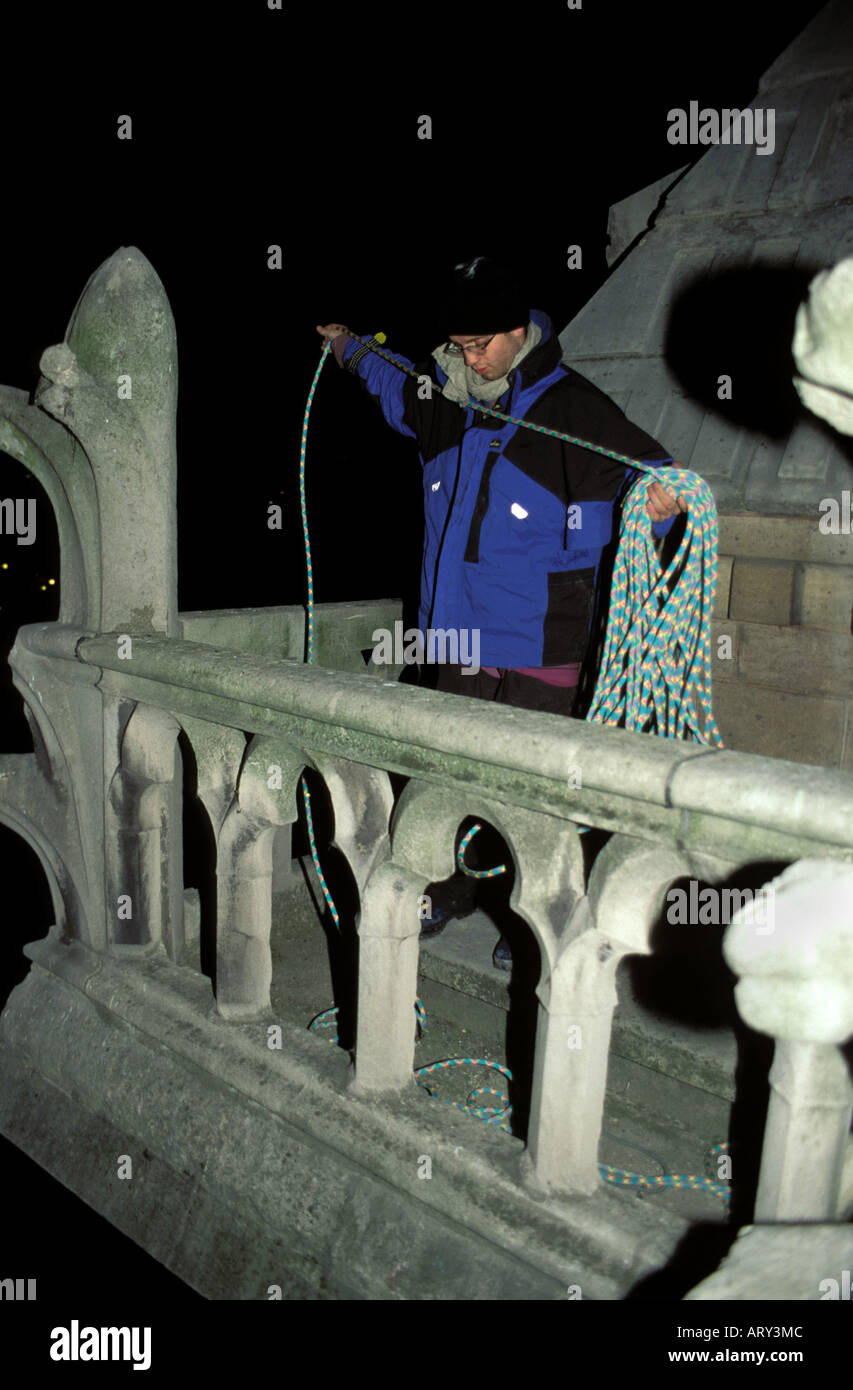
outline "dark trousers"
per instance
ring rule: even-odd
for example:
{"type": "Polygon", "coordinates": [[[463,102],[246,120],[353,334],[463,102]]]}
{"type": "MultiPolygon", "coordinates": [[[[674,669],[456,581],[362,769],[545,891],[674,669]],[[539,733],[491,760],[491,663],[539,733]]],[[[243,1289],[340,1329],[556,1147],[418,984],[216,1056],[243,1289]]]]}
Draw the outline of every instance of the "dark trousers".
{"type": "MultiPolygon", "coordinates": [[[[577,687],[554,686],[507,668],[498,679],[481,670],[473,675],[462,675],[462,666],[441,663],[422,667],[420,673],[421,683],[445,693],[458,694],[532,710],[570,716],[577,697],[577,687]]],[[[472,910],[475,904],[476,882],[457,869],[449,879],[428,885],[426,892],[432,899],[434,909],[453,910],[457,905],[463,913],[472,910]]],[[[486,828],[467,848],[465,860],[469,868],[492,867],[500,858],[500,848],[495,842],[494,832],[486,828]]],[[[461,829],[456,842],[461,838],[461,829]]]]}
{"type": "Polygon", "coordinates": [[[427,666],[421,669],[424,682],[445,693],[460,694],[532,710],[571,716],[577,696],[577,687],[564,687],[552,685],[510,669],[504,671],[498,679],[481,670],[472,675],[463,675],[461,666],[441,663],[431,668],[427,666]]]}

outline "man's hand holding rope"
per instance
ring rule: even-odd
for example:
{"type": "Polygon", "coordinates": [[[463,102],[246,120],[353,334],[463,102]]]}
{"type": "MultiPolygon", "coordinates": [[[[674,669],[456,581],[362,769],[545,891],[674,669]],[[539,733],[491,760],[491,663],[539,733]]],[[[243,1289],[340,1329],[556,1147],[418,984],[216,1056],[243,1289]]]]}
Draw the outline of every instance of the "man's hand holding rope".
{"type": "Polygon", "coordinates": [[[651,481],[648,486],[645,510],[653,522],[660,522],[680,512],[687,512],[687,505],[683,496],[675,497],[664,489],[657,481],[651,481]]]}

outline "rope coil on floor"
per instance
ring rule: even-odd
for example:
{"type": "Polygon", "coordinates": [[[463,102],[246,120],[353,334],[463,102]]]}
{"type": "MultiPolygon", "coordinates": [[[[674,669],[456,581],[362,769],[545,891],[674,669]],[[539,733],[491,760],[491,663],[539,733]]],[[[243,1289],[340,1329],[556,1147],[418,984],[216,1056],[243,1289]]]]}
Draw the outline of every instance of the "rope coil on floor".
{"type": "MultiPolygon", "coordinates": [[[[511,1070],[501,1064],[482,1058],[450,1058],[414,1069],[414,1078],[433,1098],[511,1134],[512,1130],[510,1122],[512,1107],[506,1094],[491,1087],[475,1087],[464,1101],[450,1100],[437,1095],[437,1090],[422,1079],[455,1067],[470,1066],[488,1068],[498,1073],[509,1081],[513,1079],[511,1070]],[[473,1104],[482,1096],[493,1096],[496,1103],[485,1106],[473,1104]]],[[[729,1206],[731,1195],[730,1186],[713,1172],[713,1159],[728,1153],[729,1145],[725,1142],[710,1146],[704,1157],[704,1175],[664,1173],[652,1175],[640,1174],[601,1163],[597,1164],[603,1180],[614,1185],[633,1187],[639,1198],[667,1188],[709,1191],[729,1206]]],[[[307,1026],[314,1031],[331,1027],[338,1012],[336,1008],[322,1012],[307,1026]]],[[[426,1016],[422,1001],[416,1000],[416,1008],[422,1033],[426,1033],[426,1016]]],[[[645,1149],[602,1130],[604,1135],[630,1148],[645,1149]]],[[[329,1041],[338,1042],[337,1034],[329,1041]]]]}

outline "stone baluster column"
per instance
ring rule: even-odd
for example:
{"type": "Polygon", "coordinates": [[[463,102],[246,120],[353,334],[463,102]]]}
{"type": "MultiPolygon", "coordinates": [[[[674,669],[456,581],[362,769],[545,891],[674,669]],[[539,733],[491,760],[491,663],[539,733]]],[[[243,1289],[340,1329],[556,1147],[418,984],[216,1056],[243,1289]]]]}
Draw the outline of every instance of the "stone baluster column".
{"type": "Polygon", "coordinates": [[[428,884],[448,877],[454,869],[454,837],[466,807],[459,797],[448,789],[411,780],[402,792],[395,811],[391,833],[392,859],[375,863],[361,892],[357,1038],[353,1089],[357,1092],[397,1091],[412,1083],[420,925],[419,904],[428,884]]]}
{"type": "Polygon", "coordinates": [[[685,873],[686,861],[674,852],[659,851],[632,837],[615,835],[596,859],[586,896],[577,902],[559,943],[556,961],[537,991],[539,1002],[531,1112],[524,1168],[526,1181],[532,1190],[591,1194],[599,1184],[598,1155],[607,1077],[613,1011],[617,1002],[615,975],[621,957],[632,952],[648,953],[648,933],[659,915],[667,885],[685,873]]]}
{"type": "Polygon", "coordinates": [[[272,958],[270,944],[274,845],[281,826],[295,821],[297,789],[305,754],[276,737],[255,735],[241,764],[236,760],[239,744],[229,739],[228,731],[211,725],[201,739],[197,727],[192,730],[201,781],[203,774],[213,824],[226,803],[228,807],[217,833],[216,1008],[221,1016],[232,1021],[251,1019],[269,1011],[272,976],[272,958]],[[223,766],[224,779],[214,783],[212,760],[217,757],[223,766]],[[228,805],[233,786],[231,776],[237,781],[236,794],[228,805]]]}
{"type": "Polygon", "coordinates": [[[226,818],[218,839],[217,860],[217,957],[216,1002],[218,1014],[229,1020],[251,1019],[269,1011],[272,968],[270,945],[272,858],[276,827],[264,824],[235,805],[226,818]]]}
{"type": "Polygon", "coordinates": [[[182,808],[177,743],[179,724],[173,716],[153,707],[136,705],[121,733],[127,707],[126,703],[104,696],[105,751],[120,745],[108,762],[116,763],[105,808],[105,848],[108,938],[114,955],[148,954],[163,942],[171,959],[180,963],[183,953],[182,838],[181,826],[182,808]],[[122,912],[115,911],[122,899],[122,912]]]}
{"type": "Polygon", "coordinates": [[[760,1177],[755,1210],[756,1222],[833,1220],[838,1214],[841,1180],[853,1111],[853,1089],[846,1060],[836,1045],[807,1043],[778,1040],[770,1075],[771,1097],[765,1130],[760,1177]]]}
{"type": "Polygon", "coordinates": [[[599,1186],[598,1149],[607,1073],[612,1016],[617,1000],[614,976],[620,956],[593,926],[588,898],[578,902],[568,930],[579,933],[566,949],[548,979],[538,990],[539,1006],[527,1154],[528,1179],[532,1185],[590,1194],[599,1186]]]}
{"type": "Polygon", "coordinates": [[[747,904],[735,914],[724,938],[724,954],[731,968],[741,977],[734,993],[739,1012],[749,1025],[777,1039],[770,1077],[771,1088],[755,1213],[756,1222],[836,1220],[853,1106],[853,1084],[839,1046],[853,1033],[853,866],[828,860],[800,860],[762,890],[766,901],[747,904]]]}
{"type": "Polygon", "coordinates": [[[363,894],[359,936],[358,1012],[355,1078],[352,1089],[361,1093],[399,1090],[412,1083],[414,1062],[415,1016],[420,926],[416,907],[424,884],[412,873],[388,861],[372,872],[363,894]]]}

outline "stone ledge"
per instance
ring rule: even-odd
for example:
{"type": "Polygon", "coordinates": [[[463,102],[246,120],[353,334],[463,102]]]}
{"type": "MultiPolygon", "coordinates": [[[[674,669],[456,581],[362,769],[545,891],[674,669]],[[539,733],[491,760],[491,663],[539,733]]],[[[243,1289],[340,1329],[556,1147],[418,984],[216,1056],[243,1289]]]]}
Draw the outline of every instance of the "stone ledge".
{"type": "MultiPolygon", "coordinates": [[[[691,813],[719,814],[719,808],[730,806],[737,796],[740,831],[745,844],[749,836],[748,826],[761,827],[771,815],[776,829],[795,833],[805,822],[804,810],[819,796],[822,802],[821,831],[821,853],[825,853],[831,843],[839,847],[841,858],[852,857],[851,830],[853,823],[853,781],[843,773],[821,768],[817,777],[813,768],[797,762],[779,759],[770,760],[752,754],[720,750],[700,761],[682,764],[674,770],[670,786],[670,798],[673,805],[691,813]]],[[[762,830],[759,835],[766,852],[761,854],[757,836],[753,837],[754,859],[785,858],[773,850],[773,836],[762,830]]],[[[808,837],[803,835],[794,858],[808,856],[808,837]]]]}
{"type": "MultiPolygon", "coordinates": [[[[0,1046],[3,1074],[0,1090],[0,1123],[3,1133],[73,1192],[203,1296],[219,1300],[268,1300],[270,1285],[278,1285],[286,1301],[435,1298],[559,1299],[566,1290],[536,1278],[503,1254],[456,1231],[393,1198],[379,1183],[354,1183],[351,1176],[308,1147],[302,1152],[286,1132],[277,1133],[255,1116],[241,1118],[230,1105],[225,1109],[240,1146],[249,1141],[260,1160],[260,1172],[246,1176],[243,1193],[215,1191],[202,1177],[170,1160],[170,1130],[129,1132],[69,1096],[27,1065],[24,1059],[0,1046]],[[275,1160],[302,1210],[300,1219],[289,1200],[258,1211],[258,1184],[270,1190],[276,1185],[275,1160]],[[116,1157],[128,1153],[134,1161],[132,1180],[116,1179],[116,1157]]],[[[182,1093],[197,1115],[207,1117],[222,1098],[186,1085],[182,1093]]]]}
{"type": "MultiPolygon", "coordinates": [[[[835,789],[821,784],[799,806],[798,824],[793,823],[786,805],[780,815],[775,802],[764,798],[763,823],[756,825],[746,807],[752,800],[752,780],[775,785],[778,763],[770,758],[733,776],[729,760],[746,755],[718,752],[686,741],[665,739],[503,706],[496,708],[470,699],[296,663],[266,661],[250,654],[150,637],[135,637],[133,672],[123,671],[111,636],[76,634],[76,662],[65,661],[64,666],[90,665],[103,693],[147,703],[176,715],[186,714],[250,732],[268,733],[310,757],[315,750],[393,772],[609,830],[622,830],[739,862],[742,848],[749,854],[760,839],[764,857],[801,857],[804,844],[837,843],[834,828],[826,835],[823,823],[835,820],[835,789]],[[707,770],[710,758],[726,759],[728,817],[706,804],[702,819],[679,815],[669,792],[687,765],[700,759],[707,770]],[[583,788],[568,784],[566,768],[583,767],[583,788]],[[346,725],[339,721],[342,700],[348,708],[346,725]]],[[[57,634],[35,625],[18,630],[21,669],[34,655],[53,654],[57,634]]]]}
{"type": "MultiPolygon", "coordinates": [[[[302,662],[304,654],[306,611],[302,605],[181,612],[179,616],[184,640],[267,657],[274,660],[284,659],[302,662]]],[[[397,598],[359,602],[322,603],[314,605],[314,643],[316,664],[363,674],[369,669],[361,654],[362,649],[373,648],[372,633],[378,626],[393,631],[393,623],[402,616],[402,601],[397,598]]]]}
{"type": "MultiPolygon", "coordinates": [[[[157,956],[125,967],[107,959],[82,994],[59,977],[62,946],[52,941],[28,949],[34,959],[43,953],[51,975],[37,965],[12,995],[2,1018],[2,1041],[35,1075],[69,1095],[99,1133],[103,1113],[125,1138],[120,1153],[149,1149],[171,1167],[194,1174],[194,1198],[277,1228],[284,1246],[323,1248],[320,1264],[341,1289],[357,1284],[365,1297],[469,1297],[472,1277],[485,1297],[564,1297],[566,1284],[580,1282],[589,1298],[618,1298],[642,1275],[665,1263],[687,1226],[664,1211],[639,1210],[628,1194],[604,1187],[590,1198],[533,1201],[518,1183],[521,1143],[433,1102],[415,1086],[385,1101],[358,1099],[348,1091],[349,1059],[302,1030],[283,1024],[284,1051],[266,1049],[266,1017],[255,1024],[226,1025],[200,1006],[210,995],[208,981],[157,956]],[[382,1254],[366,1233],[382,1210],[395,1239],[382,1254]],[[455,1294],[445,1258],[454,1231],[461,1242],[455,1294]],[[433,1181],[417,1181],[417,1158],[426,1153],[433,1157],[433,1181]],[[64,1046],[58,1051],[44,1020],[62,1017],[64,1046]],[[389,1289],[391,1254],[404,1266],[389,1289]],[[282,1147],[293,1160],[283,1189],[282,1147]],[[353,1246],[335,1263],[346,1230],[353,1246]],[[434,1260],[446,1268],[436,1281],[434,1260]],[[507,1293],[513,1281],[526,1293],[507,1293]]],[[[44,1127],[44,1116],[16,1109],[9,1067],[1,1083],[4,1133],[30,1153],[44,1127]]],[[[65,1148],[44,1165],[75,1191],[74,1156],[65,1148]]],[[[209,1296],[256,1297],[236,1288],[209,1296]]],[[[93,1204],[111,1218],[111,1197],[93,1204]]],[[[183,1278],[180,1262],[163,1260],[183,1278]]]]}

